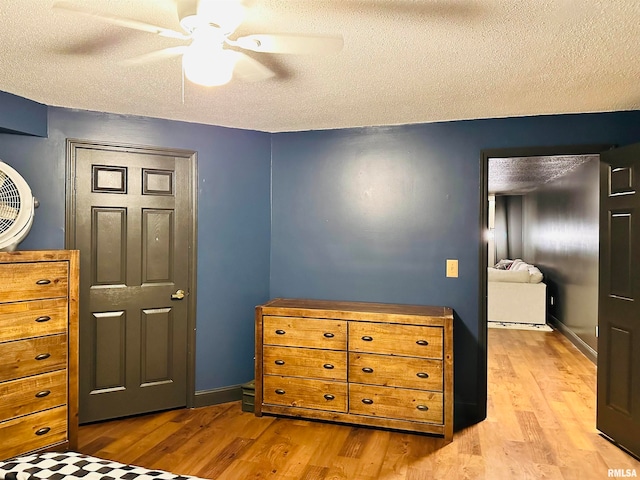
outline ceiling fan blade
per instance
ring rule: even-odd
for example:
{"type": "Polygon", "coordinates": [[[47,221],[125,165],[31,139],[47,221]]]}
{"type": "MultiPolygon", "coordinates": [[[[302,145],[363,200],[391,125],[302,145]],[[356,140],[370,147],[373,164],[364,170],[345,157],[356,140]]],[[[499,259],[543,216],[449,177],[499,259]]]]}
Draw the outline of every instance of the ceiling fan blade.
{"type": "Polygon", "coordinates": [[[239,56],[234,68],[234,76],[244,81],[252,82],[265,80],[276,75],[274,72],[264,65],[256,60],[245,54],[240,52],[236,52],[239,56]]]}
{"type": "Polygon", "coordinates": [[[85,6],[80,6],[71,2],[63,1],[56,1],[53,5],[54,8],[91,17],[96,18],[102,21],[116,25],[159,35],[165,37],[181,39],[188,39],[191,37],[184,34],[173,30],[153,25],[135,20],[117,16],[97,11],[85,6]]]}
{"type": "Polygon", "coordinates": [[[229,44],[245,49],[257,52],[263,53],[305,54],[327,54],[340,51],[343,47],[344,42],[342,36],[292,35],[294,34],[253,34],[241,37],[234,41],[229,40],[229,44]]]}
{"type": "Polygon", "coordinates": [[[179,46],[175,47],[171,47],[160,50],[154,51],[144,54],[123,60],[119,63],[128,66],[140,65],[181,55],[187,50],[188,46],[179,46]]]}

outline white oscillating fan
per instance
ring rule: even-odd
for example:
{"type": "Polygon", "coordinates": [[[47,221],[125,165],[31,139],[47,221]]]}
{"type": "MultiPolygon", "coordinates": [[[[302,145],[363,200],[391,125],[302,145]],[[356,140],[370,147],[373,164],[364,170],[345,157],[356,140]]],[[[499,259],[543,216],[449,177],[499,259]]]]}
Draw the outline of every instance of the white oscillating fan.
{"type": "Polygon", "coordinates": [[[0,161],[0,251],[13,251],[29,232],[33,222],[34,210],[37,205],[37,201],[33,196],[30,187],[19,173],[4,162],[0,161]]]}

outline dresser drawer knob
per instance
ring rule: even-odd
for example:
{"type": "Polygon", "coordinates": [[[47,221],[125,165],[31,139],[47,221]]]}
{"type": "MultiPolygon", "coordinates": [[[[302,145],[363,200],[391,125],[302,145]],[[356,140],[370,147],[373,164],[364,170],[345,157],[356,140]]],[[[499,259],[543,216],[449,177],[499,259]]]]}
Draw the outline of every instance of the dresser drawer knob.
{"type": "Polygon", "coordinates": [[[285,361],[283,360],[275,360],[275,364],[280,366],[285,364],[285,361]]]}
{"type": "Polygon", "coordinates": [[[415,342],[417,343],[416,344],[420,345],[421,346],[426,346],[430,343],[428,341],[424,340],[419,340],[415,342]]]}
{"type": "Polygon", "coordinates": [[[52,318],[49,316],[44,315],[46,316],[41,316],[35,319],[36,322],[41,323],[49,321],[52,318]]]}
{"type": "Polygon", "coordinates": [[[420,378],[425,379],[429,378],[429,374],[424,372],[420,372],[415,375],[420,378]]]}
{"type": "Polygon", "coordinates": [[[324,332],[324,337],[329,338],[333,338],[334,336],[334,334],[329,332],[325,333],[324,332]]]}
{"type": "Polygon", "coordinates": [[[366,367],[362,368],[362,370],[364,373],[373,373],[374,369],[369,367],[366,367]]]}
{"type": "Polygon", "coordinates": [[[286,393],[285,390],[281,389],[277,389],[276,388],[275,393],[279,395],[284,395],[286,393]]]}
{"type": "Polygon", "coordinates": [[[45,427],[38,429],[35,433],[35,435],[40,436],[44,435],[50,432],[51,428],[49,427],[45,427]]]}
{"type": "Polygon", "coordinates": [[[334,369],[334,365],[328,363],[323,365],[323,368],[331,370],[332,369],[334,369]]]}
{"type": "Polygon", "coordinates": [[[48,359],[50,356],[50,354],[48,353],[44,353],[37,355],[34,359],[38,361],[48,359]]]}
{"type": "Polygon", "coordinates": [[[49,395],[52,392],[49,390],[44,390],[36,393],[35,396],[37,398],[43,398],[49,395]]]}
{"type": "Polygon", "coordinates": [[[373,399],[365,398],[363,400],[362,398],[362,403],[368,405],[370,405],[374,403],[373,399]]]}
{"type": "Polygon", "coordinates": [[[424,405],[417,405],[416,408],[420,411],[427,411],[429,410],[428,406],[424,405]]]}
{"type": "Polygon", "coordinates": [[[278,335],[284,335],[286,332],[283,330],[279,329],[274,332],[278,335]]]}
{"type": "Polygon", "coordinates": [[[363,341],[365,341],[369,342],[373,341],[373,337],[369,336],[365,336],[361,337],[363,341]]]}
{"type": "Polygon", "coordinates": [[[39,279],[41,280],[37,280],[36,283],[38,285],[47,285],[51,283],[51,280],[47,279],[39,279]]]}
{"type": "Polygon", "coordinates": [[[330,401],[335,399],[335,396],[331,394],[325,394],[324,397],[327,401],[330,401]]]}

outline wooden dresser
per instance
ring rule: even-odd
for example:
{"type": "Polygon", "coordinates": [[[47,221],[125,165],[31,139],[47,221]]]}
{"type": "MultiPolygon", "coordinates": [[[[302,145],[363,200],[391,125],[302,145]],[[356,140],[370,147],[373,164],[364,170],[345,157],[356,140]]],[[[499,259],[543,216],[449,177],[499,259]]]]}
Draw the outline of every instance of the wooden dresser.
{"type": "Polygon", "coordinates": [[[358,424],[442,435],[449,442],[453,436],[453,311],[449,308],[443,307],[293,299],[276,299],[256,308],[256,371],[255,414],[260,416],[264,413],[358,424]]]}
{"type": "Polygon", "coordinates": [[[0,276],[2,283],[0,294],[0,460],[39,450],[77,449],[78,369],[78,251],[55,250],[51,251],[20,251],[0,254],[0,276]]]}

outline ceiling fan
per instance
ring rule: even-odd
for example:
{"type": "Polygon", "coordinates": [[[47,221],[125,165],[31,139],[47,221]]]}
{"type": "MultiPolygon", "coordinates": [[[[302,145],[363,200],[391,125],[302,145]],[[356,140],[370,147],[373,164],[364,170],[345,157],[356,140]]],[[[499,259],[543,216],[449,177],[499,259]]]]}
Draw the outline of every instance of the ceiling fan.
{"type": "Polygon", "coordinates": [[[141,55],[124,61],[125,65],[139,64],[181,55],[184,75],[188,79],[194,83],[205,86],[218,86],[228,83],[233,76],[249,81],[257,81],[266,79],[276,74],[267,67],[241,50],[262,53],[291,54],[326,54],[340,51],[343,46],[343,36],[284,34],[250,34],[233,39],[234,33],[243,21],[245,10],[242,0],[175,0],[178,18],[184,33],[132,19],[101,12],[86,6],[67,1],[54,1],[54,8],[88,16],[116,25],[189,42],[187,45],[171,47],[141,55]]]}

